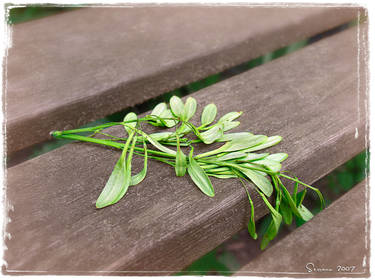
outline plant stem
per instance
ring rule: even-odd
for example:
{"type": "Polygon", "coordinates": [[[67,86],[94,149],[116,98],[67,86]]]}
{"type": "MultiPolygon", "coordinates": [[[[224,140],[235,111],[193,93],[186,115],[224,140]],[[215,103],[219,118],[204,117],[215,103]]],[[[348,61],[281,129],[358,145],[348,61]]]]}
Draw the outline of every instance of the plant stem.
{"type": "MultiPolygon", "coordinates": [[[[79,135],[71,134],[55,134],[57,135],[52,135],[56,138],[68,139],[81,141],[94,143],[112,147],[119,149],[123,149],[124,145],[123,143],[120,143],[109,140],[93,138],[88,137],[79,135]]],[[[159,151],[151,150],[153,149],[148,149],[148,152],[153,154],[158,155],[165,157],[174,158],[175,156],[170,154],[159,151]]],[[[144,152],[144,149],[139,147],[135,147],[134,150],[144,152]]]]}

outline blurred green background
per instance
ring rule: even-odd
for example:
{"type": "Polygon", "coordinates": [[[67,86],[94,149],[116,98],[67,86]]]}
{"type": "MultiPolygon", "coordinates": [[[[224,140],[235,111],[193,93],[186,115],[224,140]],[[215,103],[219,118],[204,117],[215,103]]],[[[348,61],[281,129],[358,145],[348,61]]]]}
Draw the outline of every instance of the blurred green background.
{"type": "MultiPolygon", "coordinates": [[[[243,265],[261,253],[259,243],[260,238],[256,241],[251,239],[246,230],[243,230],[204,256],[176,275],[230,275],[237,270],[243,265]]],[[[112,121],[121,121],[128,112],[132,111],[138,114],[147,111],[151,109],[160,102],[169,100],[171,96],[176,95],[181,97],[248,70],[272,60],[295,51],[325,36],[339,31],[355,24],[356,23],[350,23],[328,33],[298,42],[247,62],[218,74],[213,75],[170,92],[142,104],[111,115],[86,125],[89,126],[112,121]]],[[[345,193],[367,176],[369,163],[369,155],[368,151],[364,151],[314,184],[314,186],[319,188],[322,192],[328,205],[345,193]]],[[[78,5],[62,6],[51,6],[32,5],[27,7],[15,8],[10,9],[7,20],[9,24],[16,24],[31,20],[33,20],[58,13],[70,11],[78,8],[78,5]]],[[[23,160],[32,158],[57,148],[72,141],[66,140],[55,140],[34,147],[29,151],[22,155],[23,160]]],[[[310,208],[314,214],[319,213],[319,204],[318,200],[313,193],[309,192],[306,198],[306,203],[310,208]]],[[[282,226],[278,238],[272,242],[276,242],[297,227],[304,223],[297,220],[292,226],[282,226]]],[[[268,222],[268,216],[257,222],[257,227],[260,232],[259,235],[262,236],[265,226],[268,222]]]]}
{"type": "Polygon", "coordinates": [[[41,5],[31,5],[26,7],[12,8],[12,4],[6,5],[9,9],[9,15],[6,21],[10,24],[15,24],[40,18],[58,13],[69,11],[77,8],[78,5],[65,6],[41,5]]]}

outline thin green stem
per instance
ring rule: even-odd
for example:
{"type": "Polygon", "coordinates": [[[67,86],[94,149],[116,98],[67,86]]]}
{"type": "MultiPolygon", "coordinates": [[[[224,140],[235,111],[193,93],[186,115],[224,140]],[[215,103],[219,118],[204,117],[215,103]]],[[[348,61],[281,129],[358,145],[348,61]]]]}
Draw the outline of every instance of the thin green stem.
{"type": "MultiPolygon", "coordinates": [[[[123,143],[120,143],[109,140],[103,139],[92,138],[84,136],[72,134],[63,134],[59,135],[54,135],[55,138],[57,138],[75,140],[94,143],[103,145],[116,148],[119,149],[123,149],[124,145],[123,143]]],[[[175,156],[164,152],[152,150],[153,149],[148,149],[148,152],[152,154],[163,156],[163,157],[174,158],[175,156]]],[[[134,150],[144,152],[144,149],[139,147],[135,147],[134,150]]]]}

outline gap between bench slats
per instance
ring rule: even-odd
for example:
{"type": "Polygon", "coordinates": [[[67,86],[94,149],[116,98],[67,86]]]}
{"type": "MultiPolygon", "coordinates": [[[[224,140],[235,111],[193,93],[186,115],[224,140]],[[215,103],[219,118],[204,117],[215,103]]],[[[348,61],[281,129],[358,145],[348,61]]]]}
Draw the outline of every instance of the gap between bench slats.
{"type": "MultiPolygon", "coordinates": [[[[246,196],[239,181],[212,179],[216,192],[214,199],[204,196],[188,177],[176,178],[173,168],[150,160],[148,175],[142,184],[130,189],[125,197],[117,204],[101,210],[95,210],[95,202],[121,152],[85,143],[77,143],[68,145],[9,169],[7,173],[7,196],[13,210],[8,212],[11,220],[6,229],[13,237],[5,242],[8,249],[5,253],[9,273],[31,271],[80,274],[96,273],[139,274],[169,274],[183,268],[246,226],[249,215],[249,208],[246,196]]],[[[357,154],[365,148],[365,136],[367,135],[365,97],[366,69],[362,62],[360,69],[361,76],[357,77],[357,27],[325,39],[294,53],[190,95],[197,98],[200,111],[207,103],[214,102],[218,105],[220,116],[229,111],[240,110],[244,111],[238,131],[250,131],[257,134],[282,135],[285,141],[269,150],[276,152],[287,152],[290,156],[283,167],[297,175],[305,182],[312,183],[357,154]]],[[[255,206],[256,220],[266,214],[266,208],[255,193],[251,192],[255,206]]],[[[121,135],[122,129],[118,127],[111,130],[121,135]]],[[[140,159],[133,165],[139,168],[143,165],[140,159]]],[[[362,27],[360,39],[367,29],[362,27]]]]}
{"type": "Polygon", "coordinates": [[[7,150],[9,154],[49,139],[49,131],[54,130],[71,129],[158,96],[163,93],[208,76],[294,42],[311,36],[355,19],[360,8],[319,7],[297,8],[245,7],[164,6],[160,7],[87,8],[13,26],[12,47],[7,58],[7,86],[5,99],[7,132],[7,150]]]}
{"type": "Polygon", "coordinates": [[[305,277],[357,277],[369,277],[369,244],[368,211],[368,199],[366,183],[368,187],[368,181],[366,180],[359,184],[332,204],[326,209],[309,222],[294,231],[264,252],[258,257],[242,268],[234,275],[282,276],[305,277]],[[339,269],[344,269],[355,266],[351,273],[339,269]],[[313,268],[320,269],[326,269],[326,271],[314,271],[313,268]]]}

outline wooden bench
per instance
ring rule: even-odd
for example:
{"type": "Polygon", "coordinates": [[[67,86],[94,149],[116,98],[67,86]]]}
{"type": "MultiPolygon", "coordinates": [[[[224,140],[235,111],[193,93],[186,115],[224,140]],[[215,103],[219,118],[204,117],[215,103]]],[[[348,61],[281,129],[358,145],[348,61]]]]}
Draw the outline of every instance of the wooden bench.
{"type": "MultiPolygon", "coordinates": [[[[8,155],[48,139],[50,130],[72,128],[158,96],[165,92],[239,64],[279,48],[357,19],[364,10],[357,7],[332,7],[286,8],[265,6],[225,7],[163,6],[159,7],[111,8],[86,8],[18,25],[13,28],[13,44],[7,60],[6,122],[8,155]]],[[[95,201],[120,154],[116,151],[85,143],[72,143],[7,169],[6,192],[8,217],[4,272],[14,274],[72,274],[165,275],[179,271],[245,227],[250,216],[246,194],[236,180],[212,180],[216,191],[215,198],[204,197],[188,177],[176,178],[173,171],[158,162],[150,162],[148,175],[140,185],[130,189],[125,198],[115,205],[101,210],[95,210],[95,201]]],[[[313,183],[367,147],[367,69],[366,64],[367,44],[367,25],[360,24],[321,40],[298,51],[233,77],[192,94],[198,101],[198,113],[207,103],[216,102],[220,114],[236,110],[244,111],[239,130],[262,134],[283,136],[283,142],[269,151],[283,151],[290,155],[283,168],[291,171],[308,183],[313,183]]],[[[258,196],[252,193],[257,221],[268,211],[258,196]]],[[[122,129],[111,127],[110,132],[121,135],[122,129]]]]}

